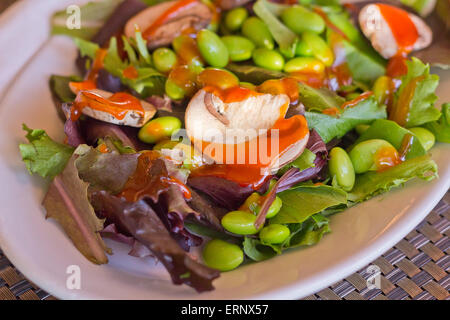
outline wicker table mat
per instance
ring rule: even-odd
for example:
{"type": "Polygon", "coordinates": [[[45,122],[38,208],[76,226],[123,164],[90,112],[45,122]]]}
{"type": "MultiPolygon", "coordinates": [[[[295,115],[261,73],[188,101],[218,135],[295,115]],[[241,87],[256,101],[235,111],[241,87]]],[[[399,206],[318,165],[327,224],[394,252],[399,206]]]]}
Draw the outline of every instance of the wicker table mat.
{"type": "MultiPolygon", "coordinates": [[[[385,299],[399,300],[404,299],[429,299],[449,300],[450,278],[450,240],[448,236],[450,228],[450,191],[445,196],[427,217],[417,227],[395,246],[369,265],[341,281],[315,294],[304,298],[310,300],[337,300],[344,299],[348,300],[385,299]],[[376,266],[380,271],[379,279],[380,288],[369,289],[366,280],[373,275],[370,268],[376,266]]],[[[54,299],[54,298],[30,282],[10,263],[0,249],[0,300],[7,299],[20,299],[24,300],[37,299],[54,299]]]]}
{"type": "MultiPolygon", "coordinates": [[[[395,300],[404,299],[430,299],[449,300],[450,278],[450,241],[448,237],[450,228],[450,192],[444,197],[422,223],[395,246],[376,260],[370,266],[378,267],[380,271],[380,288],[369,289],[366,280],[374,274],[367,270],[374,270],[366,267],[337,283],[313,295],[306,297],[307,300],[342,300],[391,299],[395,300]]],[[[53,297],[26,279],[9,261],[0,248],[0,300],[20,299],[25,300],[42,300],[55,299],[53,297]]],[[[0,13],[16,0],[1,0],[0,7],[0,13]]]]}

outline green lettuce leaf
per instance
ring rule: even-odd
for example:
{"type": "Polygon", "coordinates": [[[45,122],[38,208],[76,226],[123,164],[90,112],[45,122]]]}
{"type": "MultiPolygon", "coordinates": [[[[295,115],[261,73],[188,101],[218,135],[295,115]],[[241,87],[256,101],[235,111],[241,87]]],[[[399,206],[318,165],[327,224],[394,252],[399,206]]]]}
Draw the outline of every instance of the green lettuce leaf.
{"type": "Polygon", "coordinates": [[[73,153],[74,149],[67,145],[58,143],[54,141],[48,136],[44,130],[34,130],[29,128],[23,123],[23,129],[27,132],[26,137],[29,142],[28,144],[20,144],[19,149],[23,160],[30,174],[36,173],[45,178],[47,177],[52,178],[62,172],[73,153]]]}
{"type": "Polygon", "coordinates": [[[262,83],[267,80],[284,78],[287,75],[283,73],[251,65],[241,65],[229,63],[226,68],[237,76],[239,80],[245,82],[249,82],[253,84],[258,85],[262,83]]]}
{"type": "Polygon", "coordinates": [[[386,118],[386,111],[385,106],[380,106],[376,101],[374,97],[370,97],[361,101],[353,107],[345,109],[341,114],[336,117],[320,113],[312,112],[305,112],[305,116],[307,120],[309,128],[316,130],[324,141],[326,143],[335,138],[340,138],[359,124],[369,124],[375,120],[386,118]]]}
{"type": "Polygon", "coordinates": [[[382,139],[387,141],[393,145],[397,150],[400,150],[403,140],[406,134],[409,134],[413,136],[412,143],[408,152],[406,155],[406,159],[411,159],[420,156],[425,155],[426,151],[423,147],[419,140],[413,133],[406,129],[398,125],[396,122],[384,119],[378,119],[359,137],[355,143],[355,145],[360,142],[372,139],[382,139]]]}
{"type": "Polygon", "coordinates": [[[269,4],[266,0],[259,0],[253,5],[253,9],[255,13],[261,20],[265,22],[269,29],[273,37],[278,44],[282,53],[288,58],[294,57],[298,39],[297,35],[287,27],[279,20],[274,13],[279,11],[273,9],[278,5],[273,3],[269,4]]]}
{"type": "Polygon", "coordinates": [[[441,117],[436,121],[425,123],[424,127],[432,132],[435,136],[437,141],[443,142],[450,143],[450,103],[446,103],[442,105],[441,113],[441,117]]]}
{"type": "MultiPolygon", "coordinates": [[[[111,253],[111,251],[104,243],[99,233],[103,228],[104,224],[104,220],[98,219],[88,199],[88,184],[79,178],[75,163],[76,155],[72,155],[63,171],[53,180],[43,201],[43,204],[47,212],[46,218],[51,218],[56,220],[61,226],[79,251],[88,259],[92,262],[98,264],[103,264],[109,262],[106,253],[111,253]]],[[[87,146],[80,146],[83,148],[87,146]]]]}
{"type": "Polygon", "coordinates": [[[69,13],[65,10],[59,11],[54,14],[51,20],[51,33],[54,35],[67,35],[72,37],[76,37],[84,39],[89,39],[93,37],[103,25],[116,8],[123,0],[102,0],[104,1],[90,2],[85,5],[80,7],[80,15],[81,29],[69,29],[67,25],[68,20],[72,12],[69,13]]]}
{"type": "Polygon", "coordinates": [[[81,81],[82,79],[77,76],[64,76],[52,75],[49,80],[50,90],[60,102],[72,102],[75,98],[75,94],[70,90],[69,86],[69,82],[76,81],[81,81]]]}
{"type": "Polygon", "coordinates": [[[278,194],[281,199],[283,204],[278,214],[270,220],[270,223],[301,223],[307,220],[311,216],[328,208],[348,203],[347,202],[347,193],[343,190],[326,185],[310,186],[304,185],[284,191],[278,194]]]}
{"type": "Polygon", "coordinates": [[[318,111],[320,112],[326,109],[333,108],[338,108],[345,102],[344,98],[339,96],[334,92],[324,87],[319,89],[313,88],[303,83],[299,83],[299,98],[302,103],[307,111],[318,111]]]}
{"type": "Polygon", "coordinates": [[[440,116],[439,110],[434,107],[434,104],[437,99],[435,92],[439,82],[439,76],[429,73],[430,66],[421,62],[419,59],[413,57],[410,61],[407,61],[408,71],[406,75],[402,77],[402,83],[395,95],[395,99],[393,107],[393,111],[403,106],[399,105],[405,101],[409,101],[409,112],[404,127],[412,127],[419,126],[425,123],[438,120],[440,116]],[[412,98],[411,95],[411,86],[414,86],[412,98]]]}
{"type": "Polygon", "coordinates": [[[368,172],[361,175],[357,176],[354,188],[352,190],[349,194],[349,200],[355,202],[361,202],[381,193],[388,191],[392,188],[400,185],[416,177],[429,181],[437,177],[437,164],[431,159],[429,155],[424,155],[404,162],[387,170],[380,172],[368,172]]]}
{"type": "Polygon", "coordinates": [[[75,37],[73,40],[75,44],[78,48],[82,57],[88,57],[93,60],[95,59],[96,53],[98,49],[100,49],[99,45],[95,43],[81,38],[75,37]]]}

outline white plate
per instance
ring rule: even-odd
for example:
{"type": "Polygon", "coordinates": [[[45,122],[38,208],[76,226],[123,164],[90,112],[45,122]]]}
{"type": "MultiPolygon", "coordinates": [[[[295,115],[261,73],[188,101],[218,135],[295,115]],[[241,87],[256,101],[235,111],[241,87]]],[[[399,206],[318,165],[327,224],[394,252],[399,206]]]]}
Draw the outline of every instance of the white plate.
{"type": "MultiPolygon", "coordinates": [[[[267,261],[244,266],[234,271],[222,274],[214,283],[216,290],[198,295],[188,286],[174,286],[163,268],[149,259],[141,260],[127,256],[127,248],[119,244],[109,242],[115,252],[108,265],[98,266],[87,261],[76,249],[55,223],[44,219],[44,211],[40,205],[47,184],[42,179],[28,174],[18,152],[18,144],[24,141],[24,133],[21,129],[21,124],[26,123],[33,128],[44,128],[54,138],[63,140],[63,127],[55,112],[47,85],[49,74],[70,74],[75,71],[73,64],[76,51],[70,40],[56,36],[44,45],[17,77],[0,103],[0,179],[1,183],[0,202],[0,245],[10,260],[32,281],[45,290],[59,298],[70,299],[84,298],[89,299],[286,299],[299,298],[313,293],[349,275],[375,259],[394,245],[418,224],[437,203],[450,187],[450,145],[438,144],[432,151],[433,157],[439,166],[440,178],[432,182],[414,181],[387,194],[380,196],[331,218],[332,233],[327,235],[318,245],[304,249],[294,250],[267,261]],[[81,290],[70,290],[66,288],[67,266],[76,265],[81,268],[81,290]]],[[[438,91],[442,101],[450,101],[450,78],[447,71],[438,91]]],[[[30,34],[42,32],[43,25],[36,25],[27,29],[30,34]]],[[[8,61],[3,61],[0,70],[5,68],[8,61]]],[[[0,43],[2,49],[11,44],[0,43]]]]}

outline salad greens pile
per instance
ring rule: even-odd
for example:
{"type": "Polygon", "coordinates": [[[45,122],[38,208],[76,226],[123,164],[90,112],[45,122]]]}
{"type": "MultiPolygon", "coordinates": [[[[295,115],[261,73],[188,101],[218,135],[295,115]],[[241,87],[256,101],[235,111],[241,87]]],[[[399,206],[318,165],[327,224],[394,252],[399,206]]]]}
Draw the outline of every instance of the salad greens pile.
{"type": "Polygon", "coordinates": [[[271,258],[289,249],[316,244],[331,228],[332,216],[415,178],[428,181],[438,177],[438,170],[428,151],[435,141],[450,143],[450,103],[443,104],[440,112],[435,105],[439,77],[430,73],[429,65],[414,57],[406,61],[407,72],[394,78],[387,75],[388,61],[381,57],[359,30],[351,12],[334,0],[300,0],[298,5],[259,0],[223,10],[215,10],[221,4],[206,0],[191,0],[221,14],[219,20],[209,17],[201,32],[210,39],[208,45],[197,46],[196,35],[177,34],[162,48],[154,48],[146,30],[136,25],[134,35],[128,38],[123,31],[126,23],[138,14],[165,1],[153,0],[106,0],[87,4],[81,8],[82,29],[69,29],[65,27],[66,11],[56,12],[52,19],[52,34],[71,36],[80,53],[76,62],[81,75],[51,75],[49,86],[59,117],[63,120],[67,139],[62,143],[55,141],[42,130],[23,127],[28,143],[19,144],[19,151],[30,174],[37,174],[52,181],[43,202],[48,217],[56,220],[80,252],[93,263],[104,264],[112,252],[102,239],[107,237],[130,245],[130,255],[138,257],[153,256],[165,266],[175,284],[187,284],[199,292],[213,289],[212,281],[223,271],[234,269],[244,261],[260,261],[271,258]],[[236,86],[256,92],[268,87],[271,94],[281,94],[269,85],[295,79],[295,94],[299,101],[291,101],[286,116],[307,119],[308,133],[303,152],[266,177],[265,182],[256,188],[220,176],[195,174],[204,164],[189,141],[170,140],[170,136],[185,126],[185,111],[192,96],[204,86],[201,75],[212,70],[236,82],[236,86]],[[113,95],[119,92],[155,108],[154,118],[139,128],[85,114],[75,117],[74,108],[89,91],[113,95]],[[233,59],[223,68],[218,68],[209,49],[238,50],[220,42],[225,36],[237,37],[251,49],[249,59],[233,59]],[[312,26],[296,25],[285,12],[294,8],[316,23],[317,30],[306,30],[312,26]],[[261,42],[254,37],[264,33],[241,32],[248,18],[267,31],[268,38],[261,42]],[[178,46],[182,39],[190,44],[197,56],[188,62],[178,46]],[[205,242],[202,262],[194,258],[188,250],[205,242]],[[392,80],[392,86],[381,92],[374,89],[379,78],[392,80]],[[317,54],[305,41],[310,33],[314,43],[327,54],[317,54]],[[296,72],[290,72],[283,66],[296,60],[296,72]],[[74,85],[87,83],[96,88],[74,89],[74,85]],[[172,57],[177,61],[163,71],[160,62],[170,63],[172,57]],[[188,77],[181,86],[175,70],[188,77]],[[305,72],[302,64],[318,66],[305,72]],[[266,55],[261,65],[255,54],[266,55]],[[150,128],[157,124],[164,128],[157,132],[150,128]],[[356,166],[360,162],[369,162],[369,166],[356,166]]]}

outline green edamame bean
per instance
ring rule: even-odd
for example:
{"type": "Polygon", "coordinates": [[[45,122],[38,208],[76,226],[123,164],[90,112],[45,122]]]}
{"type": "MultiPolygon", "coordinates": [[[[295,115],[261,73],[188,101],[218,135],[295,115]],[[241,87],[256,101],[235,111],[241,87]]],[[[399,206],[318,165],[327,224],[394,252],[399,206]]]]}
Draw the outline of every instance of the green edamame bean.
{"type": "Polygon", "coordinates": [[[254,225],[257,216],[249,212],[243,211],[231,211],[222,217],[221,223],[224,228],[228,231],[236,234],[243,235],[256,234],[258,231],[254,225]]]}
{"type": "Polygon", "coordinates": [[[323,62],[325,66],[332,66],[334,59],[334,53],[322,37],[317,34],[310,31],[302,32],[302,39],[311,50],[313,56],[323,62]]]}
{"type": "Polygon", "coordinates": [[[369,171],[374,171],[378,169],[375,160],[375,156],[379,151],[383,149],[392,152],[396,152],[396,150],[390,143],[385,140],[379,139],[371,139],[359,143],[353,147],[349,154],[355,173],[363,173],[369,171]]]}
{"type": "Polygon", "coordinates": [[[328,163],[330,176],[336,180],[337,184],[341,187],[346,191],[350,191],[353,187],[355,182],[355,173],[352,162],[349,157],[346,151],[339,147],[335,147],[330,151],[329,156],[329,161],[328,163]]]}
{"type": "Polygon", "coordinates": [[[283,242],[289,237],[290,233],[290,232],[289,228],[284,225],[278,224],[270,224],[262,229],[259,234],[259,236],[262,242],[272,244],[279,244],[283,242]]]}
{"type": "Polygon", "coordinates": [[[256,85],[253,84],[249,82],[241,82],[238,84],[242,87],[255,91],[256,89],[256,85]]]}
{"type": "Polygon", "coordinates": [[[362,135],[370,126],[371,125],[360,124],[355,127],[355,131],[360,135],[362,135]]]}
{"type": "MultiPolygon", "coordinates": [[[[254,192],[247,198],[242,207],[256,215],[258,214],[261,208],[261,202],[262,198],[258,193],[254,192]]],[[[282,206],[282,200],[277,195],[272,203],[266,215],[266,218],[271,218],[275,216],[280,210],[282,206]]]]}
{"type": "Polygon", "coordinates": [[[231,61],[243,61],[251,58],[253,50],[254,50],[255,46],[251,41],[246,38],[239,36],[229,35],[231,36],[225,36],[221,38],[223,42],[227,48],[229,55],[231,61]]]}
{"type": "Polygon", "coordinates": [[[229,58],[229,54],[227,48],[218,35],[211,31],[206,29],[202,29],[197,35],[197,42],[198,48],[202,56],[207,63],[211,66],[221,68],[225,67],[228,63],[229,58]]]}
{"type": "Polygon", "coordinates": [[[258,48],[253,51],[253,62],[258,66],[268,69],[277,71],[281,71],[284,66],[284,59],[282,55],[276,51],[264,48],[258,48]]]}
{"type": "Polygon", "coordinates": [[[305,31],[311,31],[317,33],[322,33],[325,28],[325,23],[321,16],[316,13],[301,6],[293,6],[284,10],[281,15],[282,20],[286,26],[296,33],[299,34],[305,31]]]}
{"type": "Polygon", "coordinates": [[[152,144],[160,141],[170,137],[170,136],[181,128],[181,122],[177,117],[167,116],[154,119],[150,121],[141,128],[138,133],[138,138],[143,142],[152,144]]]}
{"type": "Polygon", "coordinates": [[[172,149],[177,145],[179,144],[179,141],[175,141],[167,139],[162,140],[153,146],[153,150],[155,150],[159,151],[163,149],[172,149]]]}
{"type": "Polygon", "coordinates": [[[269,209],[266,215],[266,218],[271,218],[278,214],[282,206],[282,200],[277,195],[274,201],[269,208],[269,209]]]}
{"type": "Polygon", "coordinates": [[[433,147],[435,143],[435,137],[433,133],[426,129],[421,127],[416,127],[408,129],[417,137],[424,148],[427,151],[433,147]]]}
{"type": "Polygon", "coordinates": [[[207,243],[203,249],[202,257],[206,265],[214,269],[221,271],[229,271],[236,268],[242,263],[244,259],[244,255],[242,249],[238,246],[219,239],[213,239],[207,243]]]}
{"type": "Polygon", "coordinates": [[[309,57],[297,57],[290,60],[286,63],[284,67],[284,71],[290,73],[294,72],[311,73],[321,73],[325,70],[325,65],[319,60],[315,58],[309,57]]]}
{"type": "Polygon", "coordinates": [[[167,48],[158,48],[152,53],[154,65],[157,70],[161,72],[167,72],[171,70],[175,65],[177,61],[177,57],[176,55],[171,49],[167,48]]]}
{"type": "Polygon", "coordinates": [[[241,7],[237,8],[235,8],[227,12],[226,16],[225,17],[225,25],[229,31],[235,31],[239,30],[242,26],[242,25],[247,18],[248,17],[248,13],[246,9],[241,7]]]}
{"type": "Polygon", "coordinates": [[[298,56],[304,56],[308,57],[313,56],[313,54],[312,50],[303,39],[299,39],[298,43],[297,43],[295,55],[298,56]]]}
{"type": "Polygon", "coordinates": [[[242,34],[249,39],[258,47],[269,49],[274,49],[274,41],[272,35],[269,30],[266,24],[260,19],[256,17],[248,17],[244,22],[242,26],[242,34]]]}
{"type": "Polygon", "coordinates": [[[372,88],[373,94],[378,103],[382,104],[386,104],[388,99],[393,85],[392,86],[392,81],[390,77],[386,76],[379,76],[374,83],[372,88]]]}
{"type": "Polygon", "coordinates": [[[169,98],[170,98],[174,100],[180,100],[184,98],[186,94],[185,90],[184,89],[180,87],[170,79],[167,79],[165,83],[165,92],[169,98]]]}

